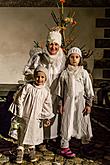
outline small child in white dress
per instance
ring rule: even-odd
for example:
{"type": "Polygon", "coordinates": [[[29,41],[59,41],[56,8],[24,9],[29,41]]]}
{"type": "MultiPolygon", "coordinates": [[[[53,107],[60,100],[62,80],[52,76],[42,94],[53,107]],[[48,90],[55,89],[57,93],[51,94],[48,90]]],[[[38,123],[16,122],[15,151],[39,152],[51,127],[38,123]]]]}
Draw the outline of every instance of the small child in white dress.
{"type": "Polygon", "coordinates": [[[18,135],[18,145],[17,152],[16,163],[22,163],[23,159],[24,152],[25,146],[26,144],[26,148],[28,146],[29,153],[29,157],[31,162],[35,162],[36,161],[35,152],[35,145],[38,145],[42,143],[44,139],[43,134],[43,125],[45,126],[49,126],[50,124],[50,119],[54,117],[53,111],[52,108],[52,103],[50,91],[48,87],[47,87],[45,83],[46,83],[48,77],[48,73],[47,69],[42,66],[38,66],[35,70],[34,73],[34,77],[35,81],[32,84],[28,83],[25,85],[24,86],[16,96],[16,102],[18,109],[15,115],[17,116],[17,120],[19,124],[18,135]]]}
{"type": "Polygon", "coordinates": [[[88,143],[90,140],[92,136],[92,132],[90,118],[91,107],[94,94],[92,85],[91,80],[88,73],[83,67],[81,64],[82,58],[82,53],[80,49],[76,47],[72,47],[68,52],[68,56],[66,66],[67,64],[66,68],[61,74],[58,86],[57,94],[60,98],[61,99],[60,104],[60,108],[59,108],[61,115],[62,113],[61,133],[61,153],[62,155],[70,158],[75,156],[75,154],[70,150],[69,146],[69,142],[72,136],[73,137],[83,140],[82,141],[82,143],[88,143]]]}

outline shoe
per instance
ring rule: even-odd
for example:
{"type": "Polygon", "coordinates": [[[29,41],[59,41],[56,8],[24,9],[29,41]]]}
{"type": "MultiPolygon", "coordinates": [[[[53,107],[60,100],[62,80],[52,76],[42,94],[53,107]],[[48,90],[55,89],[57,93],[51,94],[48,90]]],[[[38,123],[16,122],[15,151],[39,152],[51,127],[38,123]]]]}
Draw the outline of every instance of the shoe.
{"type": "Polygon", "coordinates": [[[71,151],[70,148],[62,148],[60,154],[61,152],[61,155],[68,158],[72,158],[76,156],[76,154],[71,151]]]}
{"type": "Polygon", "coordinates": [[[41,144],[39,147],[39,151],[43,152],[48,151],[46,147],[46,144],[41,144]]]}
{"type": "Polygon", "coordinates": [[[17,149],[17,150],[16,163],[19,164],[21,164],[23,161],[24,149],[22,146],[19,146],[17,149]]]}
{"type": "Polygon", "coordinates": [[[33,147],[29,147],[29,158],[31,162],[33,162],[37,161],[35,149],[35,147],[31,146],[33,147]]]}

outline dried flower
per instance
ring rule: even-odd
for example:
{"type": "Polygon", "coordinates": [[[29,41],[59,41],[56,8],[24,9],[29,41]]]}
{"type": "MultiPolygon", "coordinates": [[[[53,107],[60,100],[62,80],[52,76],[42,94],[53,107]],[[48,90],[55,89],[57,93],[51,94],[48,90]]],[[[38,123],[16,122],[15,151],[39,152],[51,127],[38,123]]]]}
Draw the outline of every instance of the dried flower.
{"type": "Polygon", "coordinates": [[[68,17],[67,16],[64,20],[65,23],[69,23],[70,22],[70,18],[68,17]]]}
{"type": "Polygon", "coordinates": [[[78,23],[74,20],[73,19],[72,25],[76,25],[78,23]]]}
{"type": "Polygon", "coordinates": [[[65,25],[66,27],[68,23],[69,25],[69,23],[73,25],[75,25],[77,22],[75,20],[74,21],[72,17],[67,17],[64,19],[65,25]]]}

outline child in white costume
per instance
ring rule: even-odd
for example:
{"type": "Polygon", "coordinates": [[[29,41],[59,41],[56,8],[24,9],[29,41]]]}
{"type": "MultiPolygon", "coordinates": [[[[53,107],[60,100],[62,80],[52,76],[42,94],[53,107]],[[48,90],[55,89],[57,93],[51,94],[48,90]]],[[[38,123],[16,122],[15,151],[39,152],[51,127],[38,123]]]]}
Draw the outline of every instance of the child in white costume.
{"type": "Polygon", "coordinates": [[[18,109],[18,111],[16,115],[18,119],[19,124],[18,137],[17,160],[16,158],[16,162],[18,163],[22,163],[24,151],[24,145],[28,145],[29,149],[29,157],[31,162],[32,162],[36,161],[35,154],[35,145],[38,145],[42,143],[44,138],[43,135],[43,120],[46,127],[47,126],[50,124],[50,119],[54,117],[54,115],[52,112],[52,104],[50,92],[49,88],[45,85],[48,75],[47,69],[42,66],[40,66],[36,68],[34,72],[34,77],[35,81],[32,83],[27,83],[22,89],[16,97],[16,102],[18,109]]]}
{"type": "Polygon", "coordinates": [[[70,150],[69,145],[69,140],[73,137],[77,138],[78,139],[82,139],[82,143],[86,143],[90,141],[90,139],[92,136],[92,132],[90,118],[91,107],[94,94],[92,85],[88,72],[81,66],[82,54],[80,49],[76,47],[72,47],[68,52],[67,66],[65,70],[62,73],[59,81],[57,95],[61,98],[60,107],[60,111],[62,115],[61,132],[61,138],[62,136],[61,143],[61,154],[64,156],[70,157],[74,157],[76,155],[70,150]]]}
{"type": "Polygon", "coordinates": [[[44,131],[45,137],[45,139],[53,139],[57,137],[58,135],[58,123],[57,102],[55,92],[54,92],[56,88],[58,83],[58,79],[61,72],[64,70],[65,66],[65,62],[66,60],[65,55],[62,49],[61,50],[61,45],[62,39],[61,35],[59,31],[50,31],[47,37],[46,45],[45,48],[41,49],[42,48],[37,48],[30,52],[31,54],[31,56],[27,64],[24,69],[24,74],[26,79],[29,80],[30,76],[32,79],[34,69],[39,65],[46,67],[48,71],[48,76],[49,76],[47,84],[49,87],[51,92],[52,98],[53,109],[55,116],[52,122],[53,124],[44,131]]]}

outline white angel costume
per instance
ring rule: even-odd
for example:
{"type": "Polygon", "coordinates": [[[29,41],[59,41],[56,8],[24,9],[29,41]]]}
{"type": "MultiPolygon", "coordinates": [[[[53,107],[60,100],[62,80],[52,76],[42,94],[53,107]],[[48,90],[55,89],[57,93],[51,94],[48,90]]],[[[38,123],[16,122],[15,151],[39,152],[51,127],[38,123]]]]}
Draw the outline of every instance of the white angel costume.
{"type": "Polygon", "coordinates": [[[64,148],[69,147],[69,141],[71,137],[75,137],[75,138],[84,140],[89,141],[92,136],[92,131],[91,127],[90,116],[89,114],[84,116],[82,112],[83,112],[84,109],[86,104],[90,106],[92,106],[92,101],[94,94],[91,81],[88,73],[84,68],[83,70],[83,66],[74,66],[68,65],[68,67],[62,72],[58,86],[57,94],[62,100],[64,108],[64,111],[62,116],[61,133],[62,140],[61,142],[61,146],[64,148]]]}
{"type": "Polygon", "coordinates": [[[33,84],[26,84],[23,88],[19,94],[17,101],[18,112],[16,114],[19,120],[20,125],[19,131],[20,131],[18,139],[19,140],[19,144],[36,145],[40,144],[42,143],[44,138],[43,135],[43,129],[42,120],[45,119],[50,119],[55,116],[54,115],[52,112],[52,104],[50,92],[48,88],[44,85],[45,86],[36,86],[34,82],[33,84]]]}

